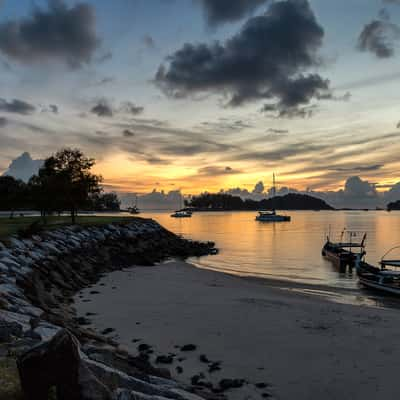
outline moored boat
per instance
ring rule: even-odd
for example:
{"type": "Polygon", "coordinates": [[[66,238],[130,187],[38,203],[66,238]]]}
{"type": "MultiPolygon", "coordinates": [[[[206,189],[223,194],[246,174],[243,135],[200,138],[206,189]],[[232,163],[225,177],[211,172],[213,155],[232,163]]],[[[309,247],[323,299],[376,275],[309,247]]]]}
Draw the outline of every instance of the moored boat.
{"type": "Polygon", "coordinates": [[[179,211],[175,211],[173,214],[169,215],[174,218],[188,218],[192,217],[192,213],[189,211],[181,210],[177,210],[179,211]]]}
{"type": "Polygon", "coordinates": [[[275,209],[271,211],[259,211],[259,215],[257,217],[256,215],[256,220],[262,222],[287,222],[291,221],[291,217],[286,215],[282,215],[276,214],[276,213],[275,209]]]}
{"type": "Polygon", "coordinates": [[[360,283],[366,287],[381,291],[386,293],[400,296],[400,270],[391,269],[391,267],[396,268],[400,268],[400,259],[384,259],[392,250],[399,248],[398,245],[385,254],[380,262],[380,267],[375,266],[365,262],[360,257],[356,261],[356,267],[360,283]]]}
{"type": "Polygon", "coordinates": [[[327,240],[324,245],[322,249],[322,256],[332,261],[341,267],[349,266],[351,269],[355,264],[357,257],[363,258],[365,254],[365,246],[366,234],[364,234],[361,241],[353,241],[354,238],[357,237],[358,232],[354,232],[343,230],[341,234],[340,240],[338,242],[334,242],[330,239],[330,235],[327,236],[327,240]],[[349,239],[347,242],[343,241],[345,233],[348,235],[349,239]]]}

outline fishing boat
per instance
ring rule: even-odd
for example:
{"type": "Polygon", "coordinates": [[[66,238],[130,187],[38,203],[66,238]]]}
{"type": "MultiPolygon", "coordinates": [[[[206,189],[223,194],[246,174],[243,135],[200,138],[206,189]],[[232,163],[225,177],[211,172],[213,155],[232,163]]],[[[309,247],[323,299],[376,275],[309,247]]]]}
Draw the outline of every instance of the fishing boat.
{"type": "Polygon", "coordinates": [[[276,214],[276,213],[275,209],[271,211],[259,211],[259,215],[257,217],[256,215],[256,220],[262,222],[287,222],[291,221],[291,217],[286,215],[282,215],[276,214]]]}
{"type": "Polygon", "coordinates": [[[360,283],[366,287],[381,291],[390,294],[400,295],[400,270],[392,269],[393,268],[400,268],[400,259],[385,259],[389,253],[396,249],[398,249],[400,246],[396,246],[388,251],[382,258],[379,264],[381,265],[378,267],[365,262],[362,258],[357,258],[356,263],[356,267],[360,283]]]}
{"type": "Polygon", "coordinates": [[[361,241],[352,241],[359,236],[359,232],[349,231],[345,229],[341,233],[340,240],[337,242],[333,242],[330,237],[330,234],[328,234],[327,239],[322,249],[322,256],[332,261],[341,267],[349,266],[351,268],[355,266],[356,258],[359,256],[361,259],[365,254],[365,246],[366,234],[364,233],[361,241]],[[348,241],[343,241],[345,235],[348,236],[348,241]]]}
{"type": "MultiPolygon", "coordinates": [[[[271,209],[273,210],[265,211],[259,211],[259,215],[255,218],[256,221],[265,222],[289,222],[291,221],[291,217],[287,215],[280,215],[276,213],[275,209],[271,209]]],[[[272,198],[276,198],[276,186],[275,173],[273,173],[273,185],[271,189],[271,192],[272,198]]]]}

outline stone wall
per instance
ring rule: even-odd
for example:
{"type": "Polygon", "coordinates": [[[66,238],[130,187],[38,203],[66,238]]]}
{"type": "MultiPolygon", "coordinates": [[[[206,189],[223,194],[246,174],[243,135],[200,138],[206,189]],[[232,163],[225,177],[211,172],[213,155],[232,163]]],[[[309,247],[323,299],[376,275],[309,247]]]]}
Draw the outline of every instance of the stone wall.
{"type": "Polygon", "coordinates": [[[85,322],[76,317],[72,298],[77,291],[94,283],[105,273],[135,265],[150,265],[169,257],[185,257],[206,255],[215,251],[212,243],[202,243],[185,240],[166,230],[153,220],[136,218],[129,223],[111,224],[99,227],[69,226],[46,231],[28,238],[10,237],[7,246],[0,242],[0,343],[7,343],[7,348],[18,355],[18,364],[25,393],[32,399],[47,398],[46,391],[53,386],[57,387],[58,399],[116,399],[120,400],[139,399],[181,399],[218,398],[222,396],[208,392],[205,388],[183,386],[171,380],[168,370],[156,369],[140,356],[131,355],[118,348],[118,344],[84,327],[85,322]],[[74,385],[60,381],[62,376],[66,379],[75,379],[74,385]],[[59,370],[60,358],[64,357],[65,369],[59,370]],[[74,386],[74,391],[65,388],[74,386]],[[69,371],[77,371],[72,376],[69,371]]]}

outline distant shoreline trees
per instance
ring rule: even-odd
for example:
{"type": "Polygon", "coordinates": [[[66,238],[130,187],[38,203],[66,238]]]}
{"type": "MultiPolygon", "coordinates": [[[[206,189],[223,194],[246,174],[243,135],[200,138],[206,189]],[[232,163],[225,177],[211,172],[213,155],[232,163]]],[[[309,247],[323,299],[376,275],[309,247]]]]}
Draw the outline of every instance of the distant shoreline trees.
{"type": "Polygon", "coordinates": [[[39,210],[43,219],[48,215],[56,213],[70,212],[72,223],[75,223],[76,216],[79,210],[92,211],[119,211],[120,207],[119,199],[115,193],[104,193],[100,185],[103,178],[90,172],[95,163],[94,159],[86,157],[80,150],[66,148],[47,158],[37,175],[32,176],[27,184],[10,176],[0,176],[0,210],[9,211],[12,218],[17,209],[21,211],[31,209],[39,210]]]}
{"type": "Polygon", "coordinates": [[[257,201],[250,199],[243,199],[240,197],[224,193],[211,194],[209,193],[205,193],[198,196],[192,197],[191,200],[186,202],[186,205],[195,209],[202,210],[212,210],[216,211],[221,210],[230,210],[234,211],[247,210],[269,210],[273,209],[288,210],[333,210],[333,208],[323,200],[304,194],[290,193],[283,196],[277,196],[272,198],[264,199],[257,201]]]}

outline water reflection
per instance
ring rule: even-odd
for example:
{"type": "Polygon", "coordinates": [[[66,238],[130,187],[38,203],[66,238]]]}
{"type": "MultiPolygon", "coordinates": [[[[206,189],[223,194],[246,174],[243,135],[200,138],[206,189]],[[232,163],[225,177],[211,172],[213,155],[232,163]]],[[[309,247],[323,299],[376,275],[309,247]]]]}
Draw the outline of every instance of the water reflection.
{"type": "Polygon", "coordinates": [[[321,252],[328,230],[339,233],[345,227],[349,230],[367,232],[367,261],[377,263],[386,250],[400,243],[400,213],[377,211],[323,211],[319,212],[305,211],[290,212],[293,221],[280,223],[267,223],[255,222],[255,212],[195,213],[191,219],[174,219],[169,217],[169,213],[145,213],[141,215],[153,217],[166,227],[174,232],[194,239],[215,241],[220,252],[217,256],[203,258],[197,261],[201,266],[238,274],[256,276],[314,284],[327,285],[338,288],[358,289],[356,274],[348,270],[340,271],[337,266],[322,258],[321,252]]]}

